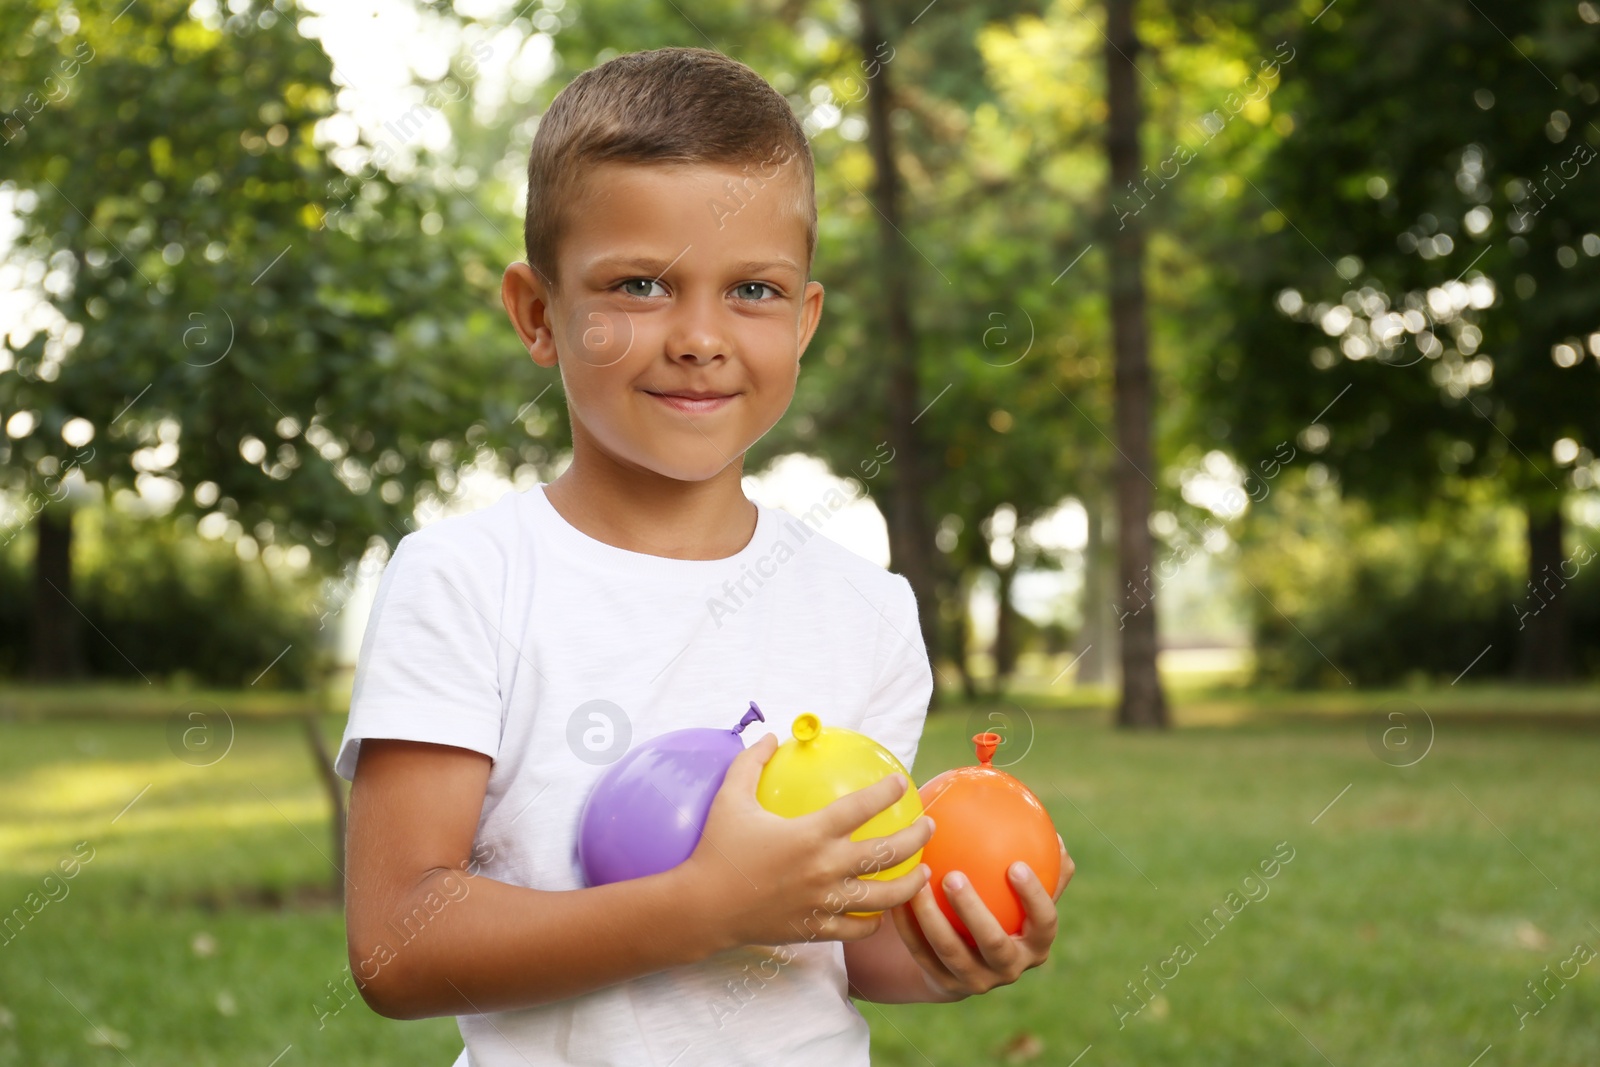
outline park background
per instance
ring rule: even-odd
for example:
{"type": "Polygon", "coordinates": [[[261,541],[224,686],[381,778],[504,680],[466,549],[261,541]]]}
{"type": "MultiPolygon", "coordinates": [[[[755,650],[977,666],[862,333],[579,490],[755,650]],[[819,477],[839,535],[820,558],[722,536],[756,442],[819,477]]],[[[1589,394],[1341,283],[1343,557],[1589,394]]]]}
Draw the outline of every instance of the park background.
{"type": "Polygon", "coordinates": [[[520,255],[524,161],[540,112],[572,75],[620,52],[669,45],[714,47],[752,65],[792,101],[815,152],[827,310],[789,415],[746,457],[747,489],[913,581],[939,686],[914,777],[970,761],[973,732],[999,729],[1003,762],[1046,801],[1078,864],[1051,961],[1016,985],[954,1007],[862,1005],[880,1064],[1571,1064],[1600,1062],[1597,724],[1600,718],[1600,7],[1592,0],[1240,3],[1199,0],[625,2],[614,0],[12,2],[0,21],[0,1064],[448,1064],[460,1045],[450,1020],[396,1024],[352,996],[337,892],[342,786],[329,772],[368,601],[382,565],[405,532],[559,474],[569,433],[559,379],[529,363],[498,306],[499,272],[520,255]],[[1242,880],[1287,854],[1267,883],[1242,880]]]}

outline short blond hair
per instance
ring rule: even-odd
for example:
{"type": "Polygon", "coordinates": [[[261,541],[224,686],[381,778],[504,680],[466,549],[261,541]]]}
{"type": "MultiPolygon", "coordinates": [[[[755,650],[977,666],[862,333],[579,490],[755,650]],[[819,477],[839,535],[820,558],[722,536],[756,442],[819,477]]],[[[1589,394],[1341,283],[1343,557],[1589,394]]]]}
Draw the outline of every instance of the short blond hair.
{"type": "Polygon", "coordinates": [[[787,100],[751,68],[719,52],[700,48],[669,47],[620,55],[579,75],[562,90],[540,120],[530,149],[524,227],[527,262],[555,287],[557,248],[565,227],[564,209],[578,191],[584,169],[608,162],[675,164],[744,164],[745,178],[730,191],[728,202],[708,204],[709,216],[719,221],[743,204],[742,195],[767,184],[792,162],[801,187],[795,209],[806,226],[806,264],[808,275],[817,240],[814,164],[806,135],[787,100]]]}

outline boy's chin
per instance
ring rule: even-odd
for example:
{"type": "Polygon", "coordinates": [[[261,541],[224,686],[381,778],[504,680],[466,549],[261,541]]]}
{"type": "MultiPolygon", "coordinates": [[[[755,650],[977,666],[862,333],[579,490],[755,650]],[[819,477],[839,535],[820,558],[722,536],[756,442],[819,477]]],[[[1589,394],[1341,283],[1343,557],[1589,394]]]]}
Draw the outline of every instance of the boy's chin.
{"type": "Polygon", "coordinates": [[[713,460],[696,464],[686,464],[680,461],[671,461],[665,460],[650,464],[651,469],[665,478],[687,483],[698,483],[708,481],[725,472],[729,465],[728,461],[720,456],[713,460]]]}
{"type": "Polygon", "coordinates": [[[686,455],[681,452],[675,454],[665,445],[656,447],[636,445],[628,450],[626,464],[637,471],[647,472],[670,480],[688,483],[704,482],[724,474],[732,461],[736,463],[744,450],[726,446],[713,447],[710,442],[702,442],[704,454],[686,455]]]}

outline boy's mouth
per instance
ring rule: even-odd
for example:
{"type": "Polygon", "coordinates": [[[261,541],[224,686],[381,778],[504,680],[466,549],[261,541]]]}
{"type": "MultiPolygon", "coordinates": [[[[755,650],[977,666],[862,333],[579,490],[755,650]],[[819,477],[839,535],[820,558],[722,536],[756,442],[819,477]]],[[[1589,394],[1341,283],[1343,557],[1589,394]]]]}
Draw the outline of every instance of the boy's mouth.
{"type": "Polygon", "coordinates": [[[653,391],[645,390],[648,394],[674,409],[685,414],[702,414],[717,410],[732,401],[738,394],[696,390],[653,391]]]}

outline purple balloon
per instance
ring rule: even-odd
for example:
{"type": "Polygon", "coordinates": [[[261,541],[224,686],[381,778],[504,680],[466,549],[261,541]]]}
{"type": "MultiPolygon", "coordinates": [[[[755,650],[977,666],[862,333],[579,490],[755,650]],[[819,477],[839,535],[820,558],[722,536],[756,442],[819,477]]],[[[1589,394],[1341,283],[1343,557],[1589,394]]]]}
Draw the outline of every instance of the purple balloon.
{"type": "Polygon", "coordinates": [[[754,701],[735,729],[691,728],[666,733],[629,751],[603,773],[587,799],[580,817],[578,856],[589,887],[665,872],[689,858],[701,837],[714,795],[720,788],[731,762],[745,748],[740,733],[752,722],[766,720],[754,701]]]}

